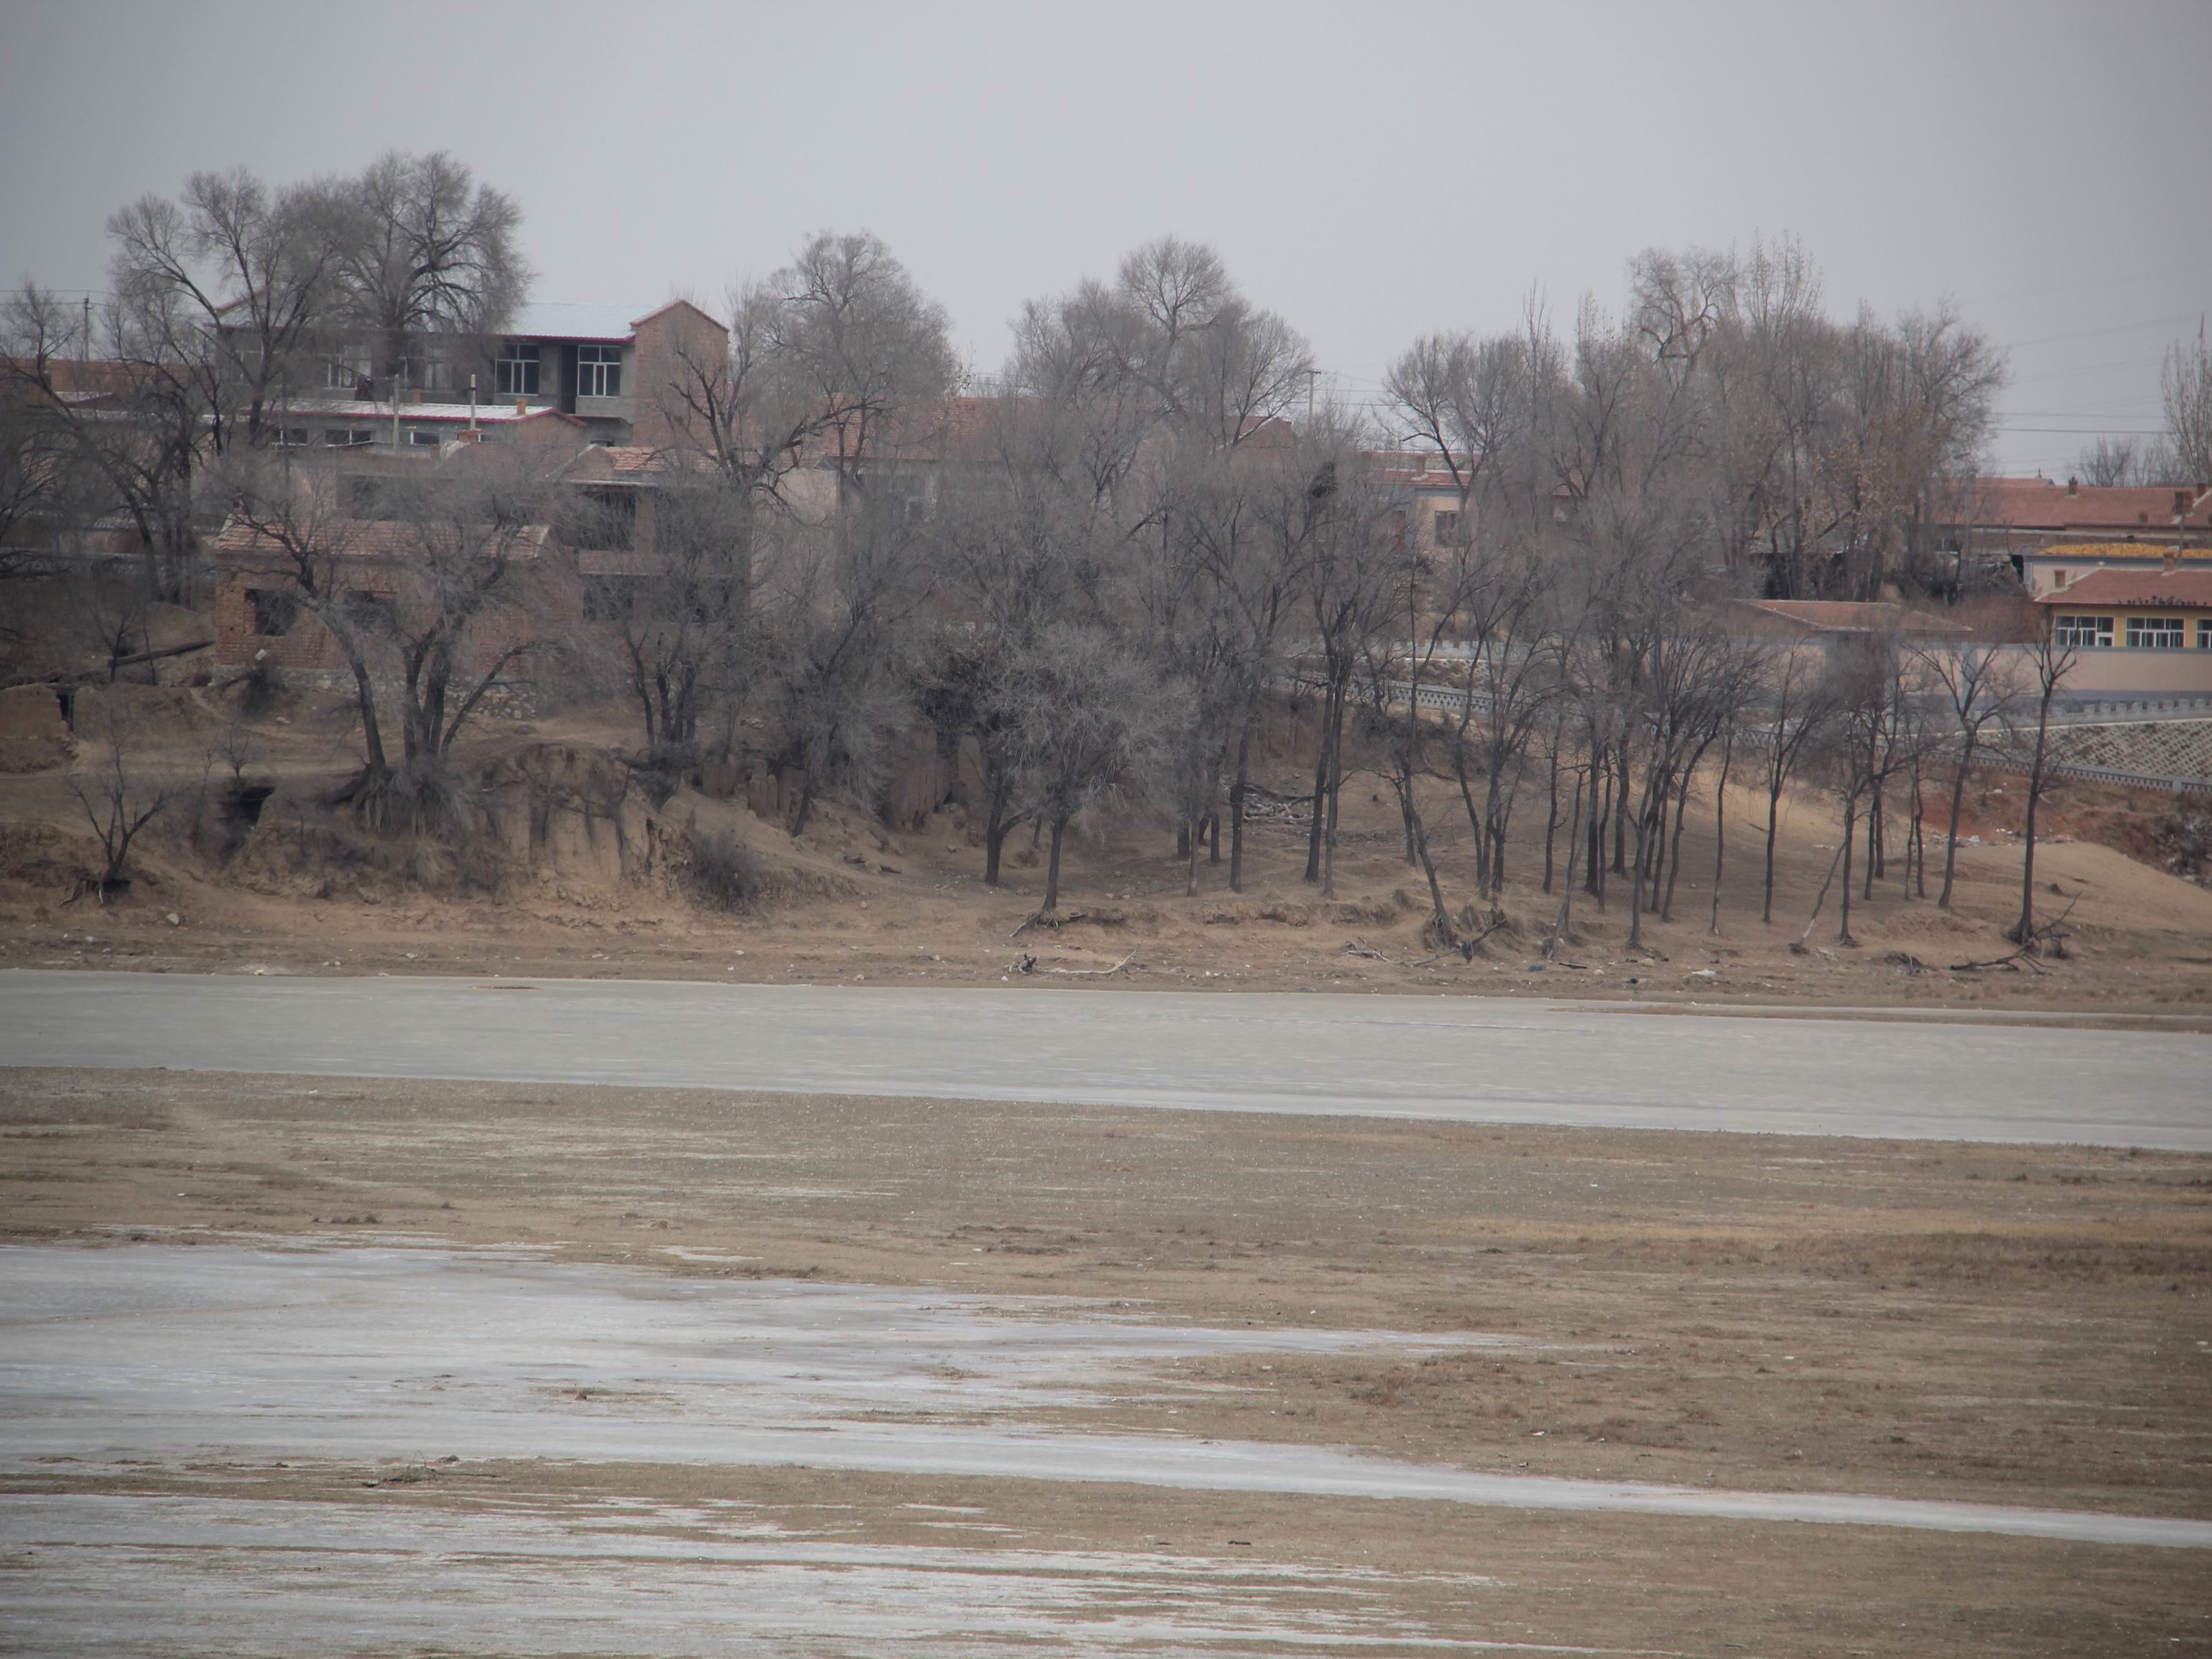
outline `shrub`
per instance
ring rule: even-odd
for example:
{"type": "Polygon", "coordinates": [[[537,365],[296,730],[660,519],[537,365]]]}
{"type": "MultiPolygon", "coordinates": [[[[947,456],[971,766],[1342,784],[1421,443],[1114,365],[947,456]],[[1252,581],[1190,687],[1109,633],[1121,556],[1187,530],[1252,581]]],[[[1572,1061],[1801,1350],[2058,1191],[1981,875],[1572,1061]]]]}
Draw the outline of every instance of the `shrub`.
{"type": "Polygon", "coordinates": [[[726,912],[742,912],[757,908],[768,896],[771,884],[766,865],[758,854],[726,828],[695,831],[691,836],[689,870],[690,884],[700,902],[726,912]]]}

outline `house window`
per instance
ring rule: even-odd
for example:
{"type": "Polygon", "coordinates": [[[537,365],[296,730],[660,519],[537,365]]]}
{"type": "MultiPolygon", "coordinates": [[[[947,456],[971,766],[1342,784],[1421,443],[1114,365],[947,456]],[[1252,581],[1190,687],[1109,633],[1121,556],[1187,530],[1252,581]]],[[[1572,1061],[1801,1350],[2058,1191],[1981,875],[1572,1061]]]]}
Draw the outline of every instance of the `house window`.
{"type": "Polygon", "coordinates": [[[2184,618],[2178,617],[2130,617],[2126,621],[2125,641],[2128,647],[2143,648],[2181,648],[2185,643],[2184,618]]]}
{"type": "Polygon", "coordinates": [[[361,382],[371,377],[368,359],[350,356],[335,356],[325,360],[325,389],[343,390],[350,393],[357,390],[361,382]]]}
{"type": "Polygon", "coordinates": [[[349,590],[344,594],[343,607],[347,619],[356,630],[390,634],[397,632],[398,611],[394,594],[368,590],[349,590]]]}
{"type": "Polygon", "coordinates": [[[495,385],[498,396],[534,396],[539,393],[540,349],[534,342],[511,341],[505,343],[495,364],[495,385]]]}
{"type": "Polygon", "coordinates": [[[569,535],[575,545],[611,551],[631,551],[635,547],[637,501],[635,493],[629,489],[586,491],[577,520],[569,535]]]}
{"type": "Polygon", "coordinates": [[[603,576],[586,577],[582,597],[585,620],[598,623],[617,623],[629,620],[636,588],[635,579],[603,576]]]}
{"type": "Polygon", "coordinates": [[[289,634],[298,621],[299,609],[296,596],[279,590],[248,589],[246,595],[251,612],[253,635],[259,637],[277,637],[289,634]]]}
{"type": "Polygon", "coordinates": [[[367,427],[325,428],[323,434],[323,442],[326,447],[341,447],[368,446],[374,442],[375,434],[374,428],[367,427]]]}
{"type": "Polygon", "coordinates": [[[2113,620],[2111,617],[2060,613],[2053,617],[2053,642],[2060,647],[2087,648],[2109,647],[2113,644],[2113,620]]]}
{"type": "Polygon", "coordinates": [[[581,345],[577,348],[577,383],[574,394],[580,398],[618,398],[621,394],[621,372],[622,349],[619,346],[581,345]]]}
{"type": "Polygon", "coordinates": [[[2201,618],[2197,622],[2196,638],[2197,647],[2202,650],[2212,651],[2212,618],[2201,618]]]}
{"type": "Polygon", "coordinates": [[[418,447],[436,448],[441,442],[441,434],[435,429],[418,428],[409,429],[409,441],[411,446],[418,447]]]}
{"type": "Polygon", "coordinates": [[[1433,520],[1435,542],[1439,546],[1449,546],[1457,544],[1459,538],[1460,514],[1455,511],[1439,511],[1435,514],[1433,520]]]}
{"type": "Polygon", "coordinates": [[[277,438],[279,447],[303,447],[309,444],[311,436],[309,429],[304,427],[286,427],[280,429],[277,438]]]}

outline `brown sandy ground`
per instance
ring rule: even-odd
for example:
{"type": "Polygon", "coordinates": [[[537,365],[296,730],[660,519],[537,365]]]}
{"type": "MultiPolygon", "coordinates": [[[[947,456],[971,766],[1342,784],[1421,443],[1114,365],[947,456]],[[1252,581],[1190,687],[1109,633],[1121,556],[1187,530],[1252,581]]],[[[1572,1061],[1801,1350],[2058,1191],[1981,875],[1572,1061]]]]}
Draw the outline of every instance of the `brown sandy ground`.
{"type": "MultiPolygon", "coordinates": [[[[1852,909],[1853,946],[1840,943],[1833,892],[1802,956],[1790,952],[1834,854],[1835,803],[1807,791],[1784,798],[1773,921],[1759,921],[1764,795],[1730,789],[1718,932],[1710,927],[1716,817],[1705,788],[1689,814],[1673,920],[1646,919],[1644,949],[1627,948],[1624,878],[1611,878],[1607,909],[1577,894],[1571,946],[1542,972],[1528,971],[1559,902],[1541,890],[1541,775],[1521,797],[1504,908],[1510,922],[1470,961],[1419,962],[1429,902],[1386,788],[1364,773],[1348,782],[1334,895],[1304,882],[1304,829],[1278,817],[1250,827],[1245,892],[1229,891],[1226,866],[1199,861],[1194,896],[1170,826],[1146,814],[1127,813],[1070,840],[1060,928],[1012,933],[1041,899],[1042,869],[1023,833],[1011,842],[1003,888],[984,887],[979,831],[954,809],[902,832],[831,805],[797,838],[743,808],[680,790],[655,818],[653,867],[611,877],[604,832],[595,858],[578,855],[585,829],[567,824],[538,854],[461,873],[440,848],[367,845],[342,858],[318,842],[301,805],[344,772],[348,713],[336,704],[252,726],[251,774],[283,790],[242,845],[192,788],[229,775],[215,750],[228,716],[214,692],[121,687],[149,704],[145,740],[191,789],[137,844],[132,890],[110,907],[65,900],[74,878],[92,865],[92,842],[64,768],[0,775],[0,964],[280,973],[453,972],[791,981],[996,985],[1024,955],[1042,970],[1127,968],[1090,986],[1218,989],[1463,990],[1709,1005],[1718,1002],[2212,1013],[2212,892],[2084,836],[2154,856],[2153,830],[2186,803],[2065,785],[2046,801],[2036,872],[2040,915],[2070,909],[2065,959],[1960,973],[1951,964],[2002,958],[2020,904],[2019,777],[1978,777],[1969,793],[1954,908],[1937,910],[1946,794],[1931,785],[1929,898],[1905,897],[1899,861],[1852,909]],[[735,915],[702,907],[684,878],[682,830],[726,826],[757,854],[767,887],[757,904],[735,915]]],[[[603,715],[484,723],[468,740],[471,764],[557,753],[607,768],[626,731],[603,715]]],[[[1454,790],[1437,784],[1424,806],[1449,906],[1476,902],[1463,810],[1454,790]]],[[[1271,783],[1295,793],[1302,738],[1287,725],[1276,736],[1271,783]]]]}
{"type": "Polygon", "coordinates": [[[1384,1362],[1360,1356],[1212,1359],[1171,1366],[1083,1425],[1348,1445],[1483,1469],[1784,1490],[1837,1490],[2207,1517],[2212,1504],[2212,1157],[2122,1151],[1416,1123],[1212,1113],[514,1085],[14,1070],[0,1073],[0,1236],[17,1242],[268,1235],[349,1240],[395,1231],[466,1244],[524,1241],[673,1274],[779,1276],[1103,1298],[1177,1319],[1507,1334],[1517,1345],[1384,1362]],[[677,1250],[744,1258],[686,1262],[677,1250]]]}
{"type": "MultiPolygon", "coordinates": [[[[398,1513],[483,1514],[495,1525],[540,1517],[574,1528],[614,1524],[627,1536],[719,1542],[730,1527],[772,1528],[776,1542],[971,1551],[969,1572],[1017,1552],[1101,1552],[1118,1565],[1088,1617],[1178,1615],[1234,1629],[1239,1607],[1253,1607],[1272,1632],[1299,1626],[1301,1613],[1334,1622],[1368,1619],[1424,1644],[1339,1644],[1321,1634],[1285,1650],[1267,1637],[1220,1641],[1224,1653],[1415,1654],[1431,1644],[1494,1644],[1509,1651],[1715,1656],[1909,1656],[1920,1659],[1974,1656],[2201,1656],[2212,1650],[2197,1553],[1874,1528],[1727,1523],[1684,1518],[1471,1509],[1461,1505],[789,1468],[484,1462],[417,1465],[240,1466],[8,1482],[14,1491],[104,1492],[344,1504],[386,1521],[398,1513]]],[[[295,1585],[319,1568],[313,1547],[295,1547],[270,1566],[295,1585]]],[[[0,1559],[0,1601],[10,1571],[36,1573],[37,1558],[0,1559]]],[[[249,1574],[255,1563],[233,1553],[212,1571],[249,1574]]],[[[1083,1651],[1080,1624],[1047,1651],[1083,1651]]],[[[862,1650],[831,1644],[777,1651],[841,1653],[862,1650]]],[[[1124,1651],[1101,1622],[1102,1650],[1124,1651]]]]}

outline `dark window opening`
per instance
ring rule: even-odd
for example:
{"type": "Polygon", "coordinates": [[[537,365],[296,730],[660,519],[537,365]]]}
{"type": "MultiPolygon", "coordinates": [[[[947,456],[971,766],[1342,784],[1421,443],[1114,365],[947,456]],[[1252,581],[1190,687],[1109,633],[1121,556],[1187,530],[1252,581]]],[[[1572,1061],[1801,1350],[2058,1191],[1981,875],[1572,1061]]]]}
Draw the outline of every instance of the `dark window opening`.
{"type": "Polygon", "coordinates": [[[618,489],[586,491],[572,538],[574,544],[595,550],[625,552],[635,550],[637,501],[635,491],[618,489]]]}
{"type": "Polygon", "coordinates": [[[346,618],[352,627],[362,631],[396,634],[398,628],[398,611],[394,594],[366,590],[350,590],[344,596],[343,605],[346,618]]]}
{"type": "Polygon", "coordinates": [[[629,618],[634,603],[635,583],[632,579],[602,575],[586,578],[582,599],[585,620],[598,623],[621,623],[629,618]]]}
{"type": "Polygon", "coordinates": [[[296,595],[279,590],[248,589],[246,597],[252,617],[253,635],[258,637],[279,637],[289,634],[296,624],[300,614],[296,595]]]}

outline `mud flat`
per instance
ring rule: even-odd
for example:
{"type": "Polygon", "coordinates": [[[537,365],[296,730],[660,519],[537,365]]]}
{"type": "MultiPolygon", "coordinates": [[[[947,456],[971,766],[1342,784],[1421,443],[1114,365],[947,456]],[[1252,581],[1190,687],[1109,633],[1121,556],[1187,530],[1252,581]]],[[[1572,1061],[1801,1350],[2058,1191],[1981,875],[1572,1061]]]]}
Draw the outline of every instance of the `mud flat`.
{"type": "Polygon", "coordinates": [[[1534,1651],[1949,1654],[2204,1651],[2203,1535],[2212,1525],[2212,1158],[2182,1152],[1428,1122],[1387,1118],[556,1085],[24,1069],[1,1072],[0,1586],[11,1641],[36,1652],[906,1653],[1534,1651]]]}

